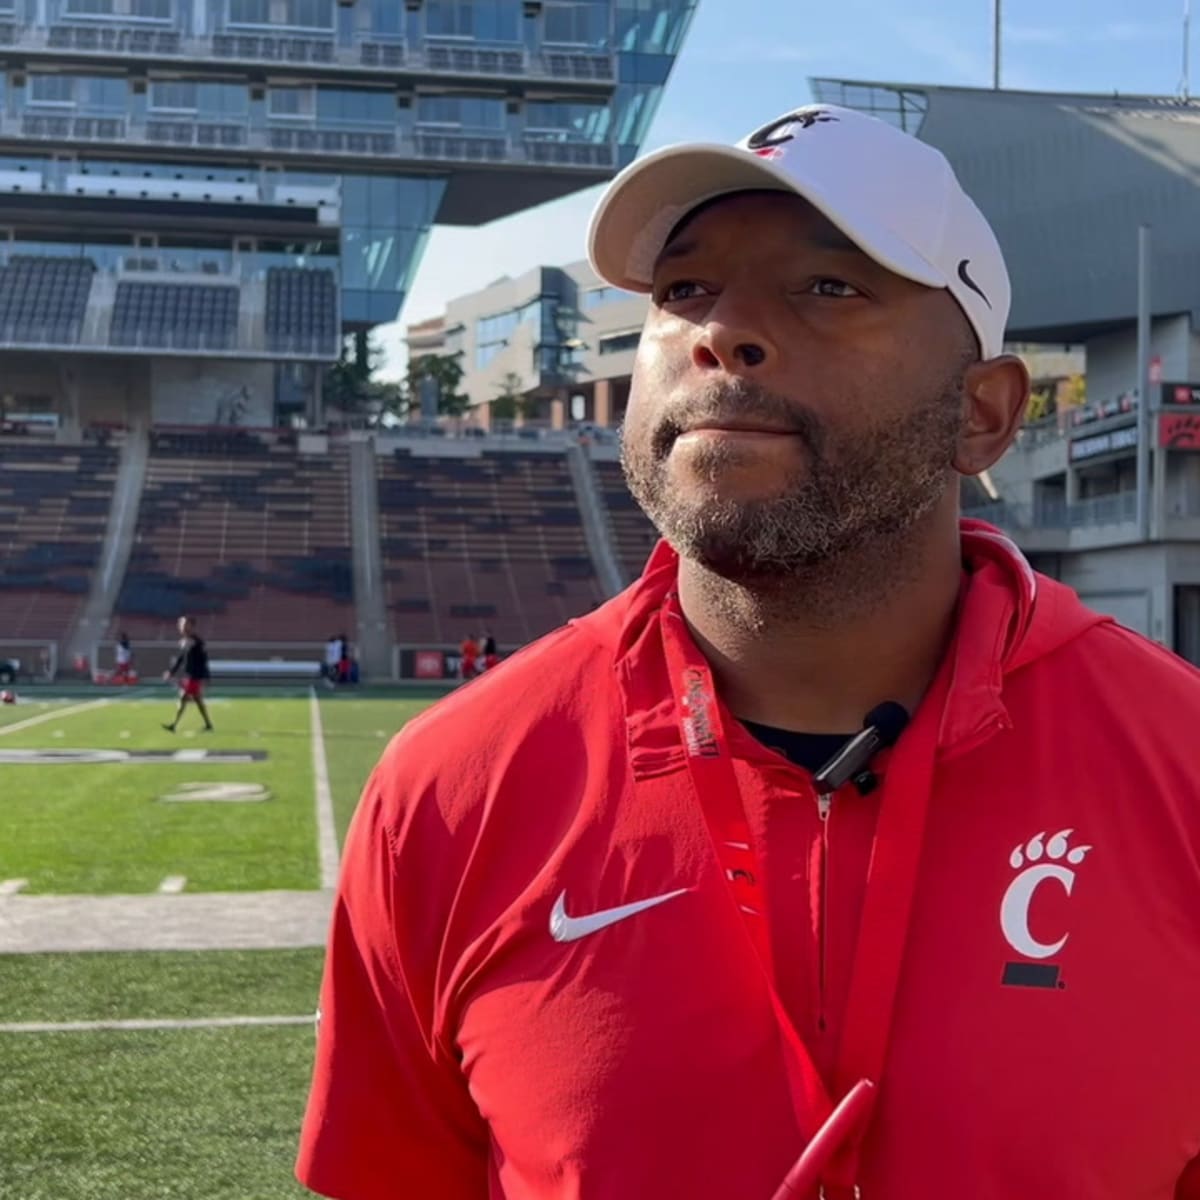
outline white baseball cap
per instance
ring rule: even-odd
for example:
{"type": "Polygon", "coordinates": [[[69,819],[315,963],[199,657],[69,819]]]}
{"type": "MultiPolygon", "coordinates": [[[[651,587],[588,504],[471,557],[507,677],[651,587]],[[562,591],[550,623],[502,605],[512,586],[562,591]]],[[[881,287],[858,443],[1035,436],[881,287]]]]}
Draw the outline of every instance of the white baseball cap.
{"type": "Polygon", "coordinates": [[[635,161],[612,181],[593,214],[588,236],[588,255],[597,274],[616,287],[637,292],[649,292],[654,266],[673,229],[687,214],[706,201],[737,191],[763,189],[793,192],[809,202],[871,258],[894,273],[931,287],[949,289],[976,332],[984,360],[1000,354],[1012,294],[1001,249],[986,219],[963,190],[943,153],[881,120],[842,107],[821,104],[791,110],[734,145],[697,143],[669,147],[635,161]]]}

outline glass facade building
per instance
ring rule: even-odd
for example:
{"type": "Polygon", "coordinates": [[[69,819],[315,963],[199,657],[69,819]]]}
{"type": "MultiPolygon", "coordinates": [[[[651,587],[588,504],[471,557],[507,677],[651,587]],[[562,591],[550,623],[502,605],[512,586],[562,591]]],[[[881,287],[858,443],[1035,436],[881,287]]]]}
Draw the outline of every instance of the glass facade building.
{"type": "Polygon", "coordinates": [[[690,22],[696,0],[0,0],[0,262],[23,253],[79,255],[108,270],[154,262],[161,268],[254,279],[274,265],[332,264],[338,272],[340,322],[348,331],[396,319],[433,223],[478,224],[600,182],[631,161],[642,141],[690,22]]]}

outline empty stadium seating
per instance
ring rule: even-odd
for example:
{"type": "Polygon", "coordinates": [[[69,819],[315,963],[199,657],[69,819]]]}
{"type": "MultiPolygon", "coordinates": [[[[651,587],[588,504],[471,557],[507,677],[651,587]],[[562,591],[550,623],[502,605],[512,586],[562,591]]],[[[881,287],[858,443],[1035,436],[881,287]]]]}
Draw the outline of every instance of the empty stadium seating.
{"type": "Polygon", "coordinates": [[[236,285],[216,285],[122,281],[117,284],[110,339],[113,346],[140,346],[185,349],[225,350],[234,348],[237,342],[239,291],[236,285]]]}
{"type": "Polygon", "coordinates": [[[627,581],[631,581],[640,575],[645,563],[659,536],[657,531],[629,493],[620,464],[616,461],[596,460],[593,464],[602,497],[608,509],[618,558],[627,581]]]}
{"type": "Polygon", "coordinates": [[[501,644],[522,644],[590,609],[603,598],[588,551],[565,456],[532,452],[486,453],[477,458],[437,458],[399,450],[379,461],[379,511],[386,598],[394,636],[401,644],[457,643],[468,633],[490,629],[501,644]]]}
{"type": "Polygon", "coordinates": [[[132,554],[112,624],[139,640],[173,638],[175,618],[186,611],[199,618],[202,635],[214,642],[313,642],[315,651],[334,632],[354,633],[352,557],[348,494],[348,459],[345,447],[335,447],[327,456],[301,456],[291,437],[229,430],[215,432],[155,430],[132,554]]]}
{"type": "Polygon", "coordinates": [[[0,266],[0,341],[69,344],[79,339],[96,265],[90,259],[14,255],[6,265],[0,266]]]}
{"type": "Polygon", "coordinates": [[[89,592],[92,574],[99,560],[119,461],[117,445],[70,447],[31,442],[26,438],[0,438],[0,637],[7,639],[60,639],[68,636],[89,592]]]}
{"type": "Polygon", "coordinates": [[[326,269],[270,268],[267,274],[266,327],[268,347],[272,352],[318,353],[335,354],[339,330],[337,299],[337,283],[333,273],[326,269]]]}

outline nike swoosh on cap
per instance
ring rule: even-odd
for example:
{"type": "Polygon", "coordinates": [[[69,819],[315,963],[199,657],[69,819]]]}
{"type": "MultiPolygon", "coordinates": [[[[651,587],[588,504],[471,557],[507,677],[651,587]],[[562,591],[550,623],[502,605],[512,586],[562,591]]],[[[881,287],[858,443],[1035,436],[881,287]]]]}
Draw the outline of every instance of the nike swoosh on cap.
{"type": "Polygon", "coordinates": [[[566,891],[562,892],[556,901],[552,911],[549,924],[551,936],[558,942],[567,943],[581,939],[612,925],[685,894],[692,889],[683,888],[662,895],[582,916],[572,917],[566,913],[566,891]]]}
{"type": "Polygon", "coordinates": [[[958,264],[957,272],[960,279],[965,285],[980,296],[989,309],[992,307],[991,302],[987,296],[975,281],[968,274],[967,269],[970,263],[970,259],[964,259],[958,264]]]}

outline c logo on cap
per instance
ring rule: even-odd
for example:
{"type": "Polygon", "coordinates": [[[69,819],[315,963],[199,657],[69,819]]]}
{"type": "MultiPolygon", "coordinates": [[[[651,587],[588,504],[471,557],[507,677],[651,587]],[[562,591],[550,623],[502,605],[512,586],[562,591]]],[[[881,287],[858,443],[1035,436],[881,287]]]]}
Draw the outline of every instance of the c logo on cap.
{"type": "Polygon", "coordinates": [[[764,126],[750,136],[747,141],[747,148],[755,151],[781,145],[792,140],[795,135],[791,130],[798,125],[803,129],[811,128],[818,123],[836,122],[840,119],[833,116],[826,111],[809,109],[793,111],[764,126]],[[790,131],[780,136],[778,131],[785,128],[790,131]]]}

